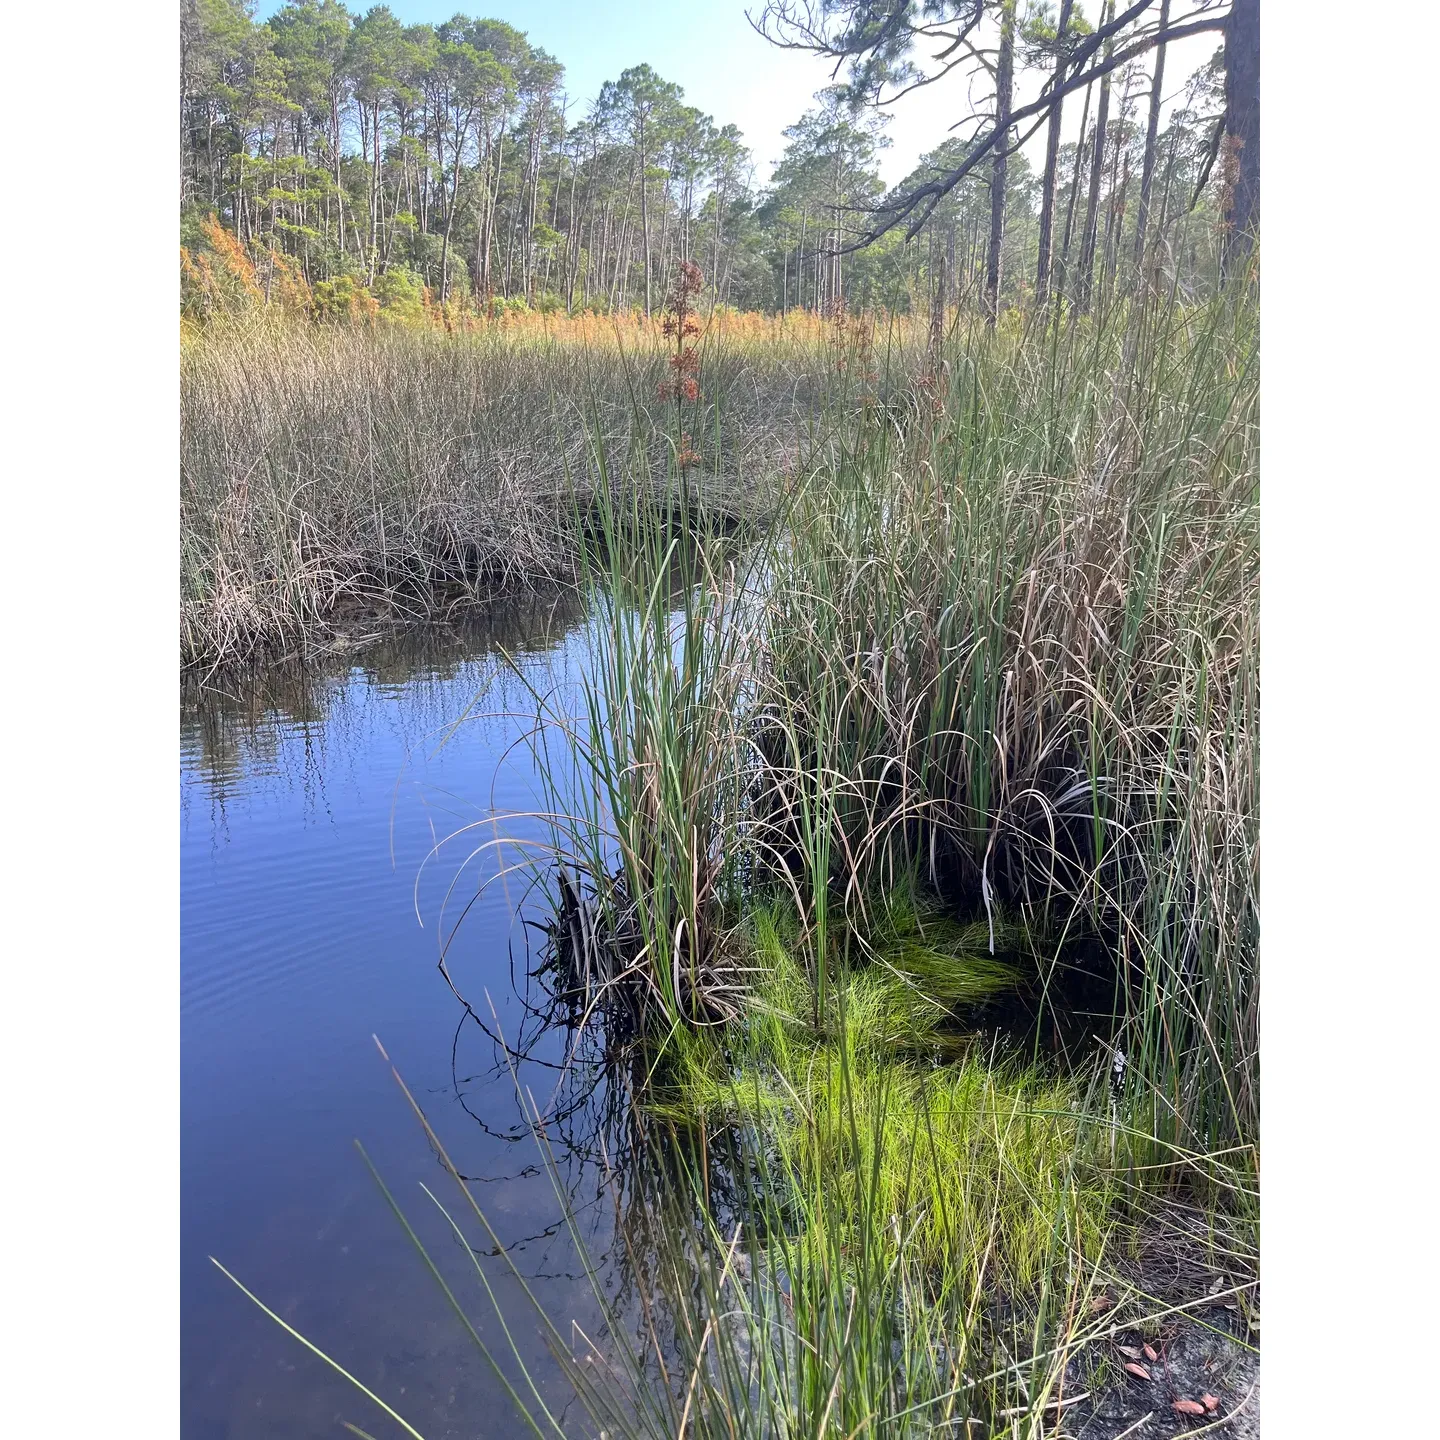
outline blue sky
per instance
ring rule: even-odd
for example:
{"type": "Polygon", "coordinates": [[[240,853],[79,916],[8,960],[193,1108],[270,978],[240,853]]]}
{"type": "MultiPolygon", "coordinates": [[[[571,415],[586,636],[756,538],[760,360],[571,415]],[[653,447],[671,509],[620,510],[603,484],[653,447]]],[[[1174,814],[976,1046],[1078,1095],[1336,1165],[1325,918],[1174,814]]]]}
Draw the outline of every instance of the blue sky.
{"type": "MultiPolygon", "coordinates": [[[[783,128],[795,121],[812,102],[813,92],[828,82],[828,71],[812,57],[775,48],[755,33],[746,20],[743,0],[631,0],[620,4],[594,0],[424,0],[389,0],[391,10],[405,23],[443,21],[458,10],[508,21],[565,65],[565,88],[578,114],[604,83],[628,67],[644,62],[683,88],[687,102],[710,114],[718,124],[737,123],[755,154],[758,180],[763,182],[784,147],[783,128]]],[[[260,19],[281,8],[280,0],[263,0],[255,9],[260,19]]],[[[353,13],[369,8],[365,0],[346,0],[353,13]]]]}
{"type": "MultiPolygon", "coordinates": [[[[765,0],[627,0],[623,3],[580,0],[389,0],[390,8],[405,23],[444,21],[457,11],[501,19],[519,28],[565,66],[565,87],[576,117],[605,82],[642,61],[684,89],[686,100],[722,123],[738,124],[756,160],[755,182],[764,184],[785,146],[783,130],[813,104],[813,92],[830,82],[830,68],[812,55],[776,48],[756,33],[746,19],[746,8],[758,16],[765,0]]],[[[879,158],[883,179],[894,184],[910,172],[921,154],[942,142],[949,126],[971,112],[964,79],[951,78],[917,92],[892,107],[887,133],[893,143],[879,158]]],[[[1167,64],[1167,95],[1177,93],[1190,69],[1206,60],[1215,47],[1215,37],[1208,36],[1174,46],[1167,64]]],[[[283,0],[259,0],[255,14],[261,20],[280,8],[283,0]]],[[[1067,106],[1067,132],[1078,127],[1078,107],[1067,106]]],[[[1026,148],[1037,163],[1043,160],[1043,139],[1026,148]]],[[[346,0],[353,13],[364,12],[370,0],[346,0]]]]}

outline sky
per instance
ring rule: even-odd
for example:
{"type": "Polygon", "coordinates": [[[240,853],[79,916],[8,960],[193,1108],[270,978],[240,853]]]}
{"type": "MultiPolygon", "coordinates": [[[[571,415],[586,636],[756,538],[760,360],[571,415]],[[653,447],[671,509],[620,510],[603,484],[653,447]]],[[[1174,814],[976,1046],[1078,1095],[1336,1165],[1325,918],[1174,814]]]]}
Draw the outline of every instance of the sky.
{"type": "MultiPolygon", "coordinates": [[[[814,104],[813,93],[831,82],[831,66],[812,55],[778,48],[756,33],[746,17],[747,9],[758,18],[765,0],[536,0],[389,0],[390,8],[403,23],[440,23],[458,11],[510,22],[564,65],[571,119],[581,117],[605,81],[642,62],[684,89],[686,102],[698,107],[718,124],[736,123],[755,158],[755,183],[764,185],[787,143],[782,132],[814,104]]],[[[892,118],[885,131],[892,143],[878,158],[885,183],[896,184],[913,170],[920,156],[943,142],[950,126],[971,113],[965,78],[958,73],[886,107],[892,118]]],[[[1204,63],[1218,46],[1218,36],[1203,35],[1175,44],[1167,57],[1166,102],[1179,95],[1191,70],[1204,63]]],[[[1065,140],[1074,139],[1079,123],[1079,104],[1066,104],[1065,140]]],[[[260,0],[254,13],[261,20],[281,8],[281,0],[260,0]]],[[[1043,165],[1043,134],[1025,148],[1033,163],[1043,165]]],[[[1038,91],[1038,75],[1018,97],[1021,102],[1038,91]]],[[[368,8],[367,0],[347,0],[352,13],[368,8]]]]}

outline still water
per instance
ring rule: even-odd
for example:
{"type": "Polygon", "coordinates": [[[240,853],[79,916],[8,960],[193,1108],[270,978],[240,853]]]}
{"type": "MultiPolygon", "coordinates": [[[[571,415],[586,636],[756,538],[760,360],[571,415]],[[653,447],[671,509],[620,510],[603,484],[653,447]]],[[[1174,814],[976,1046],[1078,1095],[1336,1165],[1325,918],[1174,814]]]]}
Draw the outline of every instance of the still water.
{"type": "MultiPolygon", "coordinates": [[[[540,822],[493,818],[538,808],[538,789],[524,735],[534,722],[534,690],[573,698],[588,646],[588,623],[572,601],[534,600],[439,633],[378,640],[308,672],[289,667],[182,698],[182,1434],[189,1439],[342,1435],[347,1419],[378,1436],[397,1433],[392,1422],[248,1301],[208,1260],[213,1255],[259,1298],[398,1409],[426,1438],[517,1434],[515,1413],[409,1243],[353,1143],[358,1140],[455,1282],[488,1343],[504,1342],[464,1252],[420,1182],[448,1204],[458,1198],[371,1037],[378,1036],[562,1333],[573,1319],[593,1331],[596,1307],[564,1229],[552,1179],[541,1167],[510,1077],[437,968],[441,940],[462,905],[473,901],[447,959],[456,987],[488,1019],[488,993],[507,1037],[518,1029],[528,931],[514,918],[525,877],[477,887],[498,868],[494,849],[476,854],[447,902],[464,858],[498,834],[543,839],[540,822]]],[[[553,1395],[564,1394],[532,1313],[499,1259],[485,1259],[519,1341],[553,1395]]],[[[583,1162],[566,1158],[562,1176],[597,1255],[608,1236],[606,1205],[583,1162]]],[[[533,1065],[521,1075],[543,1109],[554,1072],[533,1065]]]]}

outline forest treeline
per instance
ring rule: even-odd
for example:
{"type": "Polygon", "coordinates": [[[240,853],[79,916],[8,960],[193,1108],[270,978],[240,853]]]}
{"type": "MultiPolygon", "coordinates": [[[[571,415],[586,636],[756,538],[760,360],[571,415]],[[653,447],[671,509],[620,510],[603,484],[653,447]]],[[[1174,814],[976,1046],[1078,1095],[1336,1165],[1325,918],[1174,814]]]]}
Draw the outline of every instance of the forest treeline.
{"type": "Polygon", "coordinates": [[[1082,310],[1102,303],[1142,266],[1186,296],[1202,296],[1217,280],[1232,197],[1235,152],[1221,143],[1227,98],[1223,43],[1207,66],[1167,83],[1163,72],[1170,4],[1129,6],[1117,17],[1113,0],[1089,16],[1080,4],[966,0],[948,5],[993,92],[981,121],[1011,140],[925,208],[919,227],[898,225],[851,251],[878,211],[962,165],[973,138],[948,138],[888,195],[876,163],[886,141],[878,114],[856,79],[826,89],[786,132],[787,146],[772,175],[761,177],[739,131],[687,104],[682,89],[639,63],[584,100],[566,94],[564,65],[505,22],[457,15],[442,24],[403,25],[384,4],[355,14],[337,0],[292,0],[258,24],[248,0],[181,0],[182,303],[189,314],[300,295],[314,314],[454,306],[458,309],[655,310],[679,261],[694,260],[706,275],[707,301],[750,310],[921,309],[974,297],[996,308],[1058,293],[1082,310]],[[1016,88],[1028,70],[1052,89],[1089,64],[1091,77],[1051,106],[1043,168],[1034,168],[1018,145],[1026,130],[1007,127],[1016,88]],[[1060,107],[1079,116],[1078,141],[1060,144],[1060,107]]]}

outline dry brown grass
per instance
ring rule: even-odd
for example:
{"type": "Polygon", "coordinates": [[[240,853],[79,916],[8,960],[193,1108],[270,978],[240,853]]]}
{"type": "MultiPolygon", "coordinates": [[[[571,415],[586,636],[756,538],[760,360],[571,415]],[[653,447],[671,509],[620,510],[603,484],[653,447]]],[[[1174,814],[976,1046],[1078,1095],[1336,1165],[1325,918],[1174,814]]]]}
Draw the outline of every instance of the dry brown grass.
{"type": "MultiPolygon", "coordinates": [[[[656,323],[535,315],[450,334],[433,328],[314,326],[249,319],[189,331],[181,360],[181,659],[189,664],[236,658],[320,635],[347,598],[420,615],[454,592],[477,594],[574,576],[580,531],[597,487],[636,491],[666,503],[675,492],[676,408],[659,400],[666,343],[656,323]]],[[[701,339],[700,399],[682,417],[701,459],[690,478],[710,512],[736,521],[763,513],[835,390],[850,385],[836,370],[832,328],[816,322],[719,317],[701,339]]]]}

